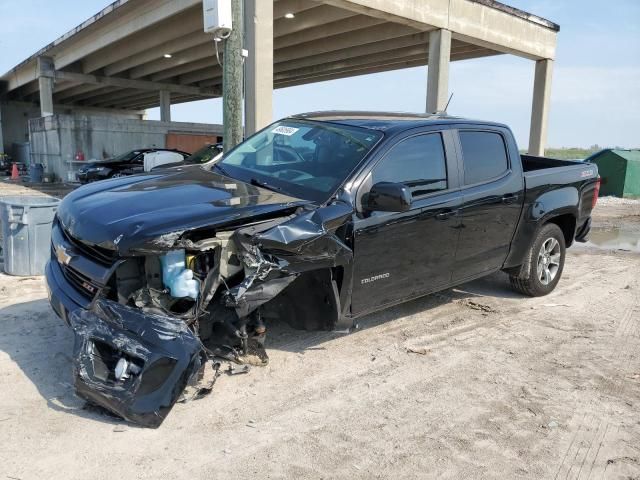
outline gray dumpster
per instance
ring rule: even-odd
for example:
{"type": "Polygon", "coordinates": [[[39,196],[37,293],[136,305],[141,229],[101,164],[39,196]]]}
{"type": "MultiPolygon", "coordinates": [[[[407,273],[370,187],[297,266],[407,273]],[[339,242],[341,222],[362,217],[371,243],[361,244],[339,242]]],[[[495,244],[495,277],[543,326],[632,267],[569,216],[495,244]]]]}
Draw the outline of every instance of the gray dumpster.
{"type": "Polygon", "coordinates": [[[26,276],[43,274],[46,262],[50,255],[51,231],[51,226],[60,200],[52,197],[42,196],[7,196],[0,198],[0,220],[2,224],[4,267],[5,272],[11,275],[26,276]]]}

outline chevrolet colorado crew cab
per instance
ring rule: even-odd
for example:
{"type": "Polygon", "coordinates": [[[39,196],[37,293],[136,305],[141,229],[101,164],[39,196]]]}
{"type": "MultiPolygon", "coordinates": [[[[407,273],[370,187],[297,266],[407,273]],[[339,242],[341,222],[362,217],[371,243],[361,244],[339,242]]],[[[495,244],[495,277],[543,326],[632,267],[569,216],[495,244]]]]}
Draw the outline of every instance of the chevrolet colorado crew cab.
{"type": "Polygon", "coordinates": [[[553,291],[562,276],[566,249],[575,241],[586,241],[600,184],[596,165],[520,155],[511,130],[503,125],[448,116],[357,112],[318,112],[289,117],[268,126],[207,166],[182,166],[89,184],[70,193],[59,206],[52,230],[51,258],[45,270],[51,306],[75,331],[74,375],[77,394],[131,421],[155,428],[161,423],[181,393],[210,358],[258,364],[268,361],[262,345],[270,320],[283,319],[295,328],[349,331],[359,316],[502,270],[510,276],[513,287],[524,295],[539,296],[553,291]]]}

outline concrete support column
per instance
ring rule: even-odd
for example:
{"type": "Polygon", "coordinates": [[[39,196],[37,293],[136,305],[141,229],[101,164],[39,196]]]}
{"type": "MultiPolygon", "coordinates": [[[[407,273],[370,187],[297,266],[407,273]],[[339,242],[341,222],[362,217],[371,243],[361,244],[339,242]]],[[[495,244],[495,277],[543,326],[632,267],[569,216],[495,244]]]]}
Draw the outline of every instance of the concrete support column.
{"type": "Polygon", "coordinates": [[[40,102],[41,116],[44,117],[53,115],[53,95],[55,70],[53,60],[48,57],[38,57],[37,62],[40,102]]]}
{"type": "Polygon", "coordinates": [[[528,154],[543,157],[547,139],[548,116],[550,104],[551,88],[553,65],[553,60],[546,59],[536,61],[531,120],[529,145],[528,154]]]}
{"type": "Polygon", "coordinates": [[[449,69],[451,45],[451,32],[444,29],[430,31],[429,39],[428,75],[427,82],[427,93],[426,112],[431,113],[444,110],[447,103],[449,91],[448,83],[449,79],[449,69]]]}
{"type": "Polygon", "coordinates": [[[272,122],[273,110],[273,2],[262,0],[245,0],[245,47],[248,51],[248,57],[245,62],[246,71],[245,84],[245,136],[249,136],[272,122]]]}
{"type": "Polygon", "coordinates": [[[164,90],[160,90],[160,120],[164,122],[171,122],[171,92],[164,90]]]}
{"type": "Polygon", "coordinates": [[[2,105],[0,102],[0,154],[1,154],[5,153],[4,149],[3,136],[2,114],[2,105]]]}

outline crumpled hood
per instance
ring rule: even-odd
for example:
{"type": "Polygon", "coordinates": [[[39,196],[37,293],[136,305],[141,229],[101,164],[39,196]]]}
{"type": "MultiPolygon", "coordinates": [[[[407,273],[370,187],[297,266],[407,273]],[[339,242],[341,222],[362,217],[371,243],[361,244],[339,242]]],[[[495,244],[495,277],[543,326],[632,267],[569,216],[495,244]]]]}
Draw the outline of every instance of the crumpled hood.
{"type": "Polygon", "coordinates": [[[114,249],[125,256],[130,250],[144,245],[160,236],[205,227],[213,227],[243,220],[249,222],[258,217],[286,211],[310,202],[274,192],[217,174],[197,166],[181,168],[159,174],[151,173],[97,182],[79,188],[65,197],[58,210],[58,218],[67,231],[77,239],[107,248],[114,249]]]}

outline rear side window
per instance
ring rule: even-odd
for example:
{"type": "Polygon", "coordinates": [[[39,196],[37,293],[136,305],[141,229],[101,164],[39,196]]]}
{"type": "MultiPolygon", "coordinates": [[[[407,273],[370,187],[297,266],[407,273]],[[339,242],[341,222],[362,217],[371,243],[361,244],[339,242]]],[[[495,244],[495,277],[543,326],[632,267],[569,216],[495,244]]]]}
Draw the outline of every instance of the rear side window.
{"type": "Polygon", "coordinates": [[[463,156],[464,166],[464,184],[470,185],[487,181],[500,176],[506,172],[508,168],[508,163],[506,149],[502,136],[496,133],[475,131],[460,131],[459,133],[463,156]]]}
{"type": "Polygon", "coordinates": [[[441,134],[434,133],[415,136],[401,141],[393,147],[381,162],[377,164],[372,173],[372,180],[373,184],[380,182],[391,182],[405,184],[410,190],[413,197],[427,194],[436,191],[447,189],[447,179],[445,153],[441,134]]]}

